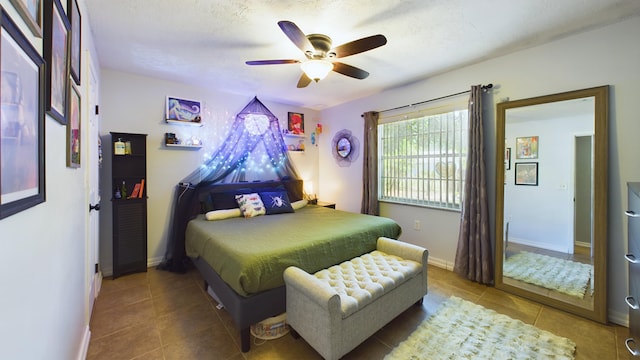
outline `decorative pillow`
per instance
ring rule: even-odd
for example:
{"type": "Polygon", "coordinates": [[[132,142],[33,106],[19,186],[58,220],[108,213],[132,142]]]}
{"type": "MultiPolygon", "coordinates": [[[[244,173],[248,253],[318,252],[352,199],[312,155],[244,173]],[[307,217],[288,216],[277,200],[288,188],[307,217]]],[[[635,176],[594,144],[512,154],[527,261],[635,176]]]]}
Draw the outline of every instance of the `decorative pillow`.
{"type": "Polygon", "coordinates": [[[205,214],[205,218],[210,221],[215,220],[219,220],[231,218],[236,217],[240,217],[241,215],[241,211],[238,207],[234,209],[227,209],[221,210],[209,211],[205,214]]]}
{"type": "Polygon", "coordinates": [[[244,194],[236,195],[236,200],[243,216],[246,218],[255,217],[255,216],[264,215],[266,212],[264,205],[258,193],[253,193],[249,194],[244,194]]]}
{"type": "Polygon", "coordinates": [[[304,199],[298,201],[296,201],[292,203],[292,208],[295,210],[297,210],[304,207],[308,204],[308,200],[304,199]]]}
{"type": "Polygon", "coordinates": [[[276,191],[260,192],[259,194],[266,209],[266,214],[269,215],[273,214],[290,213],[295,212],[291,205],[289,198],[286,191],[282,190],[280,191],[276,191]]]}

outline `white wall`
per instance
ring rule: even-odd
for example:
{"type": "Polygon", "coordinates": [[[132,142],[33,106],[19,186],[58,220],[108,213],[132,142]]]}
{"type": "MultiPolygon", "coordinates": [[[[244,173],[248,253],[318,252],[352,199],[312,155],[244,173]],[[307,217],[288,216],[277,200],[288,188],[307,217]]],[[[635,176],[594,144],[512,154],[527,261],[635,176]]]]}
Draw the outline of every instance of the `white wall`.
{"type": "MultiPolygon", "coordinates": [[[[622,323],[626,321],[627,307],[624,301],[627,291],[627,270],[623,256],[626,250],[626,222],[623,212],[626,206],[626,182],[640,180],[640,162],[637,158],[637,138],[640,131],[638,116],[637,98],[640,93],[640,42],[636,41],[640,30],[640,17],[634,17],[623,22],[566,38],[538,47],[522,51],[436,76],[431,78],[322,111],[327,134],[321,141],[320,163],[320,199],[337,201],[337,208],[359,212],[361,199],[362,175],[361,159],[350,167],[337,167],[330,153],[330,139],[340,128],[349,128],[362,140],[362,112],[392,108],[466,90],[473,84],[494,84],[495,88],[486,95],[484,102],[486,158],[491,212],[495,209],[495,105],[504,98],[519,99],[603,85],[610,85],[609,162],[608,299],[610,320],[622,323]]],[[[403,227],[402,239],[429,248],[431,259],[449,265],[454,261],[460,213],[386,204],[381,205],[381,214],[397,219],[403,227]],[[413,230],[414,219],[422,220],[422,231],[413,230]]],[[[391,68],[384,71],[395,71],[391,68]]]]}
{"type": "MultiPolygon", "coordinates": [[[[158,264],[164,257],[168,238],[175,186],[185,177],[195,170],[222,144],[237,115],[253,98],[206,89],[206,85],[198,87],[106,69],[102,69],[101,95],[102,99],[101,109],[102,119],[100,133],[104,143],[104,160],[101,176],[101,191],[103,208],[100,224],[100,262],[105,274],[112,274],[112,239],[110,159],[112,152],[109,132],[127,132],[147,134],[147,177],[145,185],[148,197],[148,262],[150,266],[158,264]],[[202,101],[203,127],[174,126],[165,123],[165,100],[167,95],[202,101]],[[165,132],[174,132],[178,138],[197,136],[202,139],[204,146],[201,150],[168,148],[163,145],[165,132]]],[[[291,158],[302,178],[317,181],[318,147],[312,146],[308,136],[305,140],[307,150],[303,153],[290,153],[291,158]]],[[[320,117],[317,111],[264,101],[258,97],[279,120],[281,128],[287,128],[288,112],[299,112],[305,115],[305,129],[308,134],[314,128],[320,117]]],[[[286,139],[286,143],[298,141],[286,139]]]]}
{"type": "MultiPolygon", "coordinates": [[[[574,203],[574,135],[593,134],[593,117],[566,117],[549,119],[508,123],[505,132],[505,144],[512,149],[511,168],[505,172],[504,199],[505,197],[504,214],[505,222],[509,222],[509,241],[566,253],[573,253],[574,239],[573,225],[574,217],[573,209],[574,203]],[[538,163],[538,186],[515,185],[516,163],[532,163],[538,163]],[[516,137],[537,136],[540,144],[537,159],[517,159],[516,148],[516,137]]],[[[589,244],[590,240],[582,240],[589,244]]]]}
{"type": "MultiPolygon", "coordinates": [[[[87,274],[87,255],[88,241],[85,237],[88,202],[86,198],[85,174],[87,167],[86,156],[81,157],[81,169],[66,168],[66,128],[46,115],[45,126],[46,202],[4,219],[0,220],[0,252],[3,256],[0,266],[0,359],[67,359],[82,358],[88,345],[89,317],[86,311],[86,281],[93,273],[87,274]]],[[[87,19],[83,17],[81,78],[85,79],[79,88],[82,98],[81,126],[86,127],[87,115],[86,97],[87,61],[86,50],[95,55],[90,31],[87,26],[87,19]]],[[[35,38],[8,0],[0,0],[2,6],[38,51],[42,55],[42,38],[35,38]]],[[[84,154],[88,151],[86,134],[82,133],[81,141],[84,154]]],[[[80,0],[81,13],[85,12],[84,2],[80,0]]]]}

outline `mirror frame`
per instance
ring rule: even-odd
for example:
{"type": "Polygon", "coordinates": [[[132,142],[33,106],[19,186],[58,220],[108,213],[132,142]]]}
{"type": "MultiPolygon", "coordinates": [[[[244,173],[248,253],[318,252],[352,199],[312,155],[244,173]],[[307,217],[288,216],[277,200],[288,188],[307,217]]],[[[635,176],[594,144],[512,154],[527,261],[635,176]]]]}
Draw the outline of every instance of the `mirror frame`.
{"type": "Polygon", "coordinates": [[[595,102],[594,125],[594,152],[593,187],[594,192],[593,207],[593,222],[594,284],[594,298],[593,309],[588,309],[566,302],[541,295],[503,282],[503,278],[504,228],[504,159],[505,153],[504,144],[496,147],[496,189],[495,216],[496,220],[495,229],[495,288],[502,290],[587,318],[603,323],[607,323],[607,280],[606,276],[607,256],[607,214],[608,202],[607,198],[608,180],[608,116],[609,86],[603,86],[525,99],[497,103],[497,110],[496,139],[505,139],[505,132],[506,110],[508,109],[588,97],[594,97],[595,102]]]}

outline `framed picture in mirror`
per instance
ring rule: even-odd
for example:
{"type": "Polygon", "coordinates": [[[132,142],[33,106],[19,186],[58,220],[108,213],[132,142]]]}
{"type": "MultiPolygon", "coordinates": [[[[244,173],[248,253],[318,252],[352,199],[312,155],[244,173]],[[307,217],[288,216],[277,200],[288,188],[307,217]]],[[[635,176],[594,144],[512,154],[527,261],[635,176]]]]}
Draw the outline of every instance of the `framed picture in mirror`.
{"type": "Polygon", "coordinates": [[[520,162],[515,164],[515,185],[523,185],[538,186],[538,162],[520,162]]]}

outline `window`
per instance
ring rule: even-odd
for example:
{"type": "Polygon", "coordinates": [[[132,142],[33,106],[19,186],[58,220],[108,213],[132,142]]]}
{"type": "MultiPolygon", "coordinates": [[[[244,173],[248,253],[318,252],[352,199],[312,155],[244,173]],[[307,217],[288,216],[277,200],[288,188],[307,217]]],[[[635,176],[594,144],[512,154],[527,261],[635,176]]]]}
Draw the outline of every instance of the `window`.
{"type": "Polygon", "coordinates": [[[386,119],[381,119],[381,123],[378,127],[379,160],[378,167],[379,200],[407,204],[457,210],[461,209],[468,142],[468,110],[454,110],[437,114],[421,115],[410,119],[383,123],[386,119]]]}

